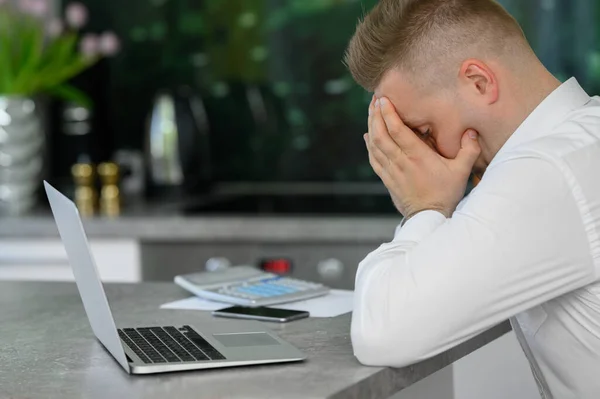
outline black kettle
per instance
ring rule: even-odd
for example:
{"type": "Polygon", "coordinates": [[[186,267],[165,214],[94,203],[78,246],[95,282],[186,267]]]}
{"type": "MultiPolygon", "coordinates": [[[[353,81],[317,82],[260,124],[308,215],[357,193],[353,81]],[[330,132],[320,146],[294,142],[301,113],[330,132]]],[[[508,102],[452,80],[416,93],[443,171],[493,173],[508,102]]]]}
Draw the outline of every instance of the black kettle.
{"type": "Polygon", "coordinates": [[[210,138],[210,126],[205,106],[201,96],[197,95],[188,87],[179,87],[175,89],[162,90],[155,95],[150,113],[147,120],[145,136],[145,154],[147,170],[147,194],[152,197],[159,196],[177,196],[209,192],[212,181],[210,138]]]}

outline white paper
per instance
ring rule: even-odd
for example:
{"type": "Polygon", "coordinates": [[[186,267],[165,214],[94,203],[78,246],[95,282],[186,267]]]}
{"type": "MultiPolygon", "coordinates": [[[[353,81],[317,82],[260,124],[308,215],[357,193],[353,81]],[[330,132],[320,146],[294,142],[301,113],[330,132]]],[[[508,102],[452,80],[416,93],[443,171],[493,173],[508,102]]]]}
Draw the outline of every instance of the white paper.
{"type": "Polygon", "coordinates": [[[218,310],[232,305],[211,301],[204,299],[196,297],[191,297],[184,299],[164,304],[159,307],[162,309],[169,309],[192,310],[204,310],[209,311],[218,310]]]}
{"type": "Polygon", "coordinates": [[[324,296],[314,298],[306,300],[278,305],[272,306],[291,310],[300,310],[309,311],[311,317],[317,317],[321,318],[332,317],[351,312],[353,308],[353,291],[339,290],[331,290],[329,294],[324,296]]]}
{"type": "MultiPolygon", "coordinates": [[[[323,318],[332,317],[351,312],[353,308],[353,291],[332,289],[327,295],[301,301],[281,304],[271,306],[274,307],[291,310],[304,310],[309,312],[311,317],[323,318]]],[[[222,309],[233,305],[225,303],[212,301],[196,297],[189,298],[168,303],[161,305],[160,309],[170,309],[199,310],[210,311],[222,309]]]]}

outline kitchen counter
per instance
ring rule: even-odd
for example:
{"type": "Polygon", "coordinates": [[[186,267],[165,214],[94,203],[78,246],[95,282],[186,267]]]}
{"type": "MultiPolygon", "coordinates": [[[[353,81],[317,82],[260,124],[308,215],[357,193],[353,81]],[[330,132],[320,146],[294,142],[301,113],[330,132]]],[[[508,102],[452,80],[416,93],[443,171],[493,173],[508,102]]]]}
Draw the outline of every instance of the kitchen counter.
{"type": "MultiPolygon", "coordinates": [[[[353,355],[349,334],[350,314],[330,319],[307,319],[281,325],[268,324],[270,328],[309,355],[306,362],[283,365],[256,366],[208,371],[196,371],[146,376],[131,376],[125,373],[94,337],[88,323],[75,285],[71,283],[0,282],[0,390],[0,397],[51,399],[127,397],[161,398],[334,398],[386,398],[430,375],[510,331],[509,323],[503,323],[461,345],[422,363],[399,369],[364,367],[358,363],[353,355]]],[[[185,293],[171,283],[106,284],[107,294],[118,325],[141,323],[150,325],[165,324],[197,324],[212,322],[209,312],[158,310],[159,304],[186,297],[185,293]]]]}
{"type": "MultiPolygon", "coordinates": [[[[92,238],[123,238],[167,242],[198,241],[303,242],[373,242],[378,243],[389,240],[402,217],[395,212],[385,188],[380,184],[295,184],[239,184],[220,186],[213,197],[200,196],[168,200],[149,199],[129,200],[124,202],[121,216],[113,218],[95,216],[84,218],[84,224],[87,234],[92,238]]],[[[58,234],[46,199],[41,199],[39,207],[28,214],[18,217],[0,217],[0,238],[34,239],[45,238],[57,238],[58,234]]]]}
{"type": "MultiPolygon", "coordinates": [[[[128,214],[115,218],[93,217],[84,219],[84,226],[89,238],[125,238],[143,241],[178,242],[187,241],[216,241],[321,242],[380,242],[387,241],[392,237],[395,228],[401,220],[400,216],[378,217],[341,217],[323,216],[319,217],[263,216],[195,216],[191,215],[150,213],[146,215],[128,214]]],[[[0,217],[0,238],[58,238],[58,232],[51,214],[49,212],[19,217],[0,217]]]]}

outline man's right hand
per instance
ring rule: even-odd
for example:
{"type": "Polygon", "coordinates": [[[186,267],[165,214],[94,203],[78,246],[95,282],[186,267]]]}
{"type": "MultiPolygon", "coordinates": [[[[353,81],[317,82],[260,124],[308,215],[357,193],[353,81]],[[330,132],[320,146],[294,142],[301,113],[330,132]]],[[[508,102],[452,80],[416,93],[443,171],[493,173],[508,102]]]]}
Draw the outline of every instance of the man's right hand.
{"type": "Polygon", "coordinates": [[[435,210],[449,218],[464,195],[465,189],[474,165],[481,152],[475,131],[469,130],[464,133],[461,139],[461,149],[455,159],[446,159],[421,140],[402,122],[393,105],[387,98],[383,97],[370,106],[369,131],[364,137],[369,153],[369,159],[372,167],[388,189],[395,197],[394,204],[404,216],[409,217],[424,210],[435,210]]]}

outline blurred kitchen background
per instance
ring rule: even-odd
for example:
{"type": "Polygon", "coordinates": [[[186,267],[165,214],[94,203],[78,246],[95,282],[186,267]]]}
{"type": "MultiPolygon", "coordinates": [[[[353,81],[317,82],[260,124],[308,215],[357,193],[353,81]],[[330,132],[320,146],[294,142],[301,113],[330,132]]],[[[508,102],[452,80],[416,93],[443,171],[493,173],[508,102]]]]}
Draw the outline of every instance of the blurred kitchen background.
{"type": "MultiPolygon", "coordinates": [[[[52,0],[0,0],[0,279],[74,280],[40,184],[44,178],[77,202],[101,276],[107,282],[171,281],[176,274],[198,270],[213,270],[243,263],[351,290],[357,266],[367,253],[391,238],[400,217],[369,165],[363,141],[370,95],[356,85],[340,60],[358,19],[377,0],[84,0],[75,2],[52,0]]],[[[591,95],[600,92],[600,3],[596,0],[500,0],[519,21],[544,64],[562,80],[574,75],[591,95]]],[[[488,356],[513,356],[509,362],[493,362],[494,367],[507,366],[500,373],[482,368],[481,351],[465,359],[469,376],[486,371],[477,379],[486,386],[485,397],[492,399],[490,385],[498,384],[498,397],[523,397],[528,388],[535,393],[528,369],[513,338],[488,356]]],[[[472,390],[473,383],[455,379],[457,397],[483,397],[472,390]]]]}
{"type": "MultiPolygon", "coordinates": [[[[76,201],[92,239],[130,238],[140,250],[139,279],[171,279],[175,273],[201,268],[216,268],[240,262],[257,264],[269,258],[290,260],[281,272],[297,273],[338,286],[351,287],[356,266],[367,252],[390,237],[399,219],[386,191],[369,166],[361,135],[366,129],[366,109],[371,96],[356,85],[340,60],[358,19],[377,0],[131,0],[121,3],[114,1],[0,0],[0,223],[0,236],[8,240],[57,238],[40,182],[43,177],[76,201]]],[[[592,0],[504,0],[500,2],[518,19],[543,62],[561,80],[574,75],[592,95],[600,90],[600,4],[592,0]]],[[[35,278],[44,275],[9,268],[0,273],[35,278]]],[[[70,278],[68,267],[63,273],[49,273],[52,278],[70,278]]],[[[23,263],[16,252],[3,263],[23,263]]]]}

